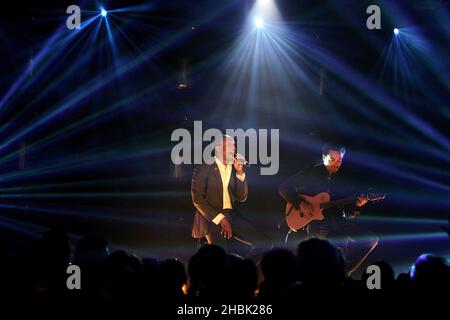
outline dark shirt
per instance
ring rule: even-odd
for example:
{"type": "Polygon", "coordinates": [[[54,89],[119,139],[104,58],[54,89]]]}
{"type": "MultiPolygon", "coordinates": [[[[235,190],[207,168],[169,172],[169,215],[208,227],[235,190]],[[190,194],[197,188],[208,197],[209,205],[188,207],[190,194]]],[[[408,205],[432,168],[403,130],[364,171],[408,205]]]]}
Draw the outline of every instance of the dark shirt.
{"type": "MultiPolygon", "coordinates": [[[[335,174],[330,175],[323,164],[319,164],[300,171],[280,185],[279,192],[282,197],[287,201],[297,206],[298,206],[301,201],[300,195],[314,196],[322,192],[326,192],[330,194],[330,200],[337,200],[355,196],[353,188],[346,180],[341,171],[342,168],[335,174]]],[[[324,212],[327,216],[331,213],[338,213],[344,210],[347,214],[357,209],[355,203],[341,208],[334,208],[325,210],[324,212]]]]}

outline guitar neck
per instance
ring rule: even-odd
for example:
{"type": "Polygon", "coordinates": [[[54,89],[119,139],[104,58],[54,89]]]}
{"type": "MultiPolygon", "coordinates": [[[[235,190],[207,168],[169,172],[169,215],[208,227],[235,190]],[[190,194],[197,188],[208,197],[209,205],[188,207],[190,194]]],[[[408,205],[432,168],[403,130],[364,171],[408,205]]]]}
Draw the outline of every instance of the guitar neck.
{"type": "Polygon", "coordinates": [[[322,209],[326,209],[336,207],[340,207],[353,203],[355,203],[358,198],[359,197],[350,197],[352,198],[348,198],[337,200],[332,201],[324,203],[321,203],[320,206],[322,209]]]}

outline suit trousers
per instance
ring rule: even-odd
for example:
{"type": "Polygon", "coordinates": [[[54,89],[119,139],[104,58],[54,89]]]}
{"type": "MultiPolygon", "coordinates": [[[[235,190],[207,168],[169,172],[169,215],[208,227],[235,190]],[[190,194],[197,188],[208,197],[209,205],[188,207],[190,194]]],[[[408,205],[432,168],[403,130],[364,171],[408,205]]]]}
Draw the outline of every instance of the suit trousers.
{"type": "Polygon", "coordinates": [[[209,233],[206,237],[209,244],[213,244],[218,245],[225,249],[229,253],[234,253],[246,258],[253,258],[258,257],[264,248],[264,239],[267,238],[265,234],[260,231],[257,227],[240,213],[234,210],[225,210],[223,213],[230,222],[232,230],[232,239],[225,239],[221,233],[221,226],[220,225],[211,224],[209,233]]]}

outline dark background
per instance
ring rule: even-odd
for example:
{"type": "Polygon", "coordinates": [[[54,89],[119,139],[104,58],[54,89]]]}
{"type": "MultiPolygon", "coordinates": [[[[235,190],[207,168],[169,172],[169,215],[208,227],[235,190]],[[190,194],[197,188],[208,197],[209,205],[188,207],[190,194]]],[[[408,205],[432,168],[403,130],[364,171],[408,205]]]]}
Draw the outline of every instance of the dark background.
{"type": "MultiPolygon", "coordinates": [[[[332,139],[346,145],[347,155],[342,169],[364,193],[370,187],[388,194],[386,201],[367,208],[366,222],[380,237],[380,245],[371,259],[392,258],[399,267],[424,250],[448,254],[448,242],[438,228],[449,212],[449,62],[449,21],[436,18],[449,16],[450,1],[357,1],[276,1],[282,18],[292,33],[300,33],[316,47],[332,54],[333,58],[364,76],[373,84],[370,89],[357,89],[359,78],[341,72],[333,63],[319,56],[309,64],[293,58],[293,62],[303,67],[309,83],[293,82],[286,95],[276,86],[261,93],[262,99],[252,105],[244,102],[231,104],[223,98],[241,89],[229,82],[230,72],[224,66],[253,5],[254,1],[152,1],[150,6],[126,12],[109,12],[108,17],[113,25],[113,43],[104,24],[95,22],[87,29],[72,32],[65,29],[66,7],[77,3],[82,9],[82,22],[98,14],[99,6],[112,10],[126,7],[148,5],[147,1],[23,1],[10,3],[0,11],[1,98],[14,90],[0,109],[0,233],[12,247],[21,250],[50,227],[65,228],[75,240],[85,233],[103,234],[116,248],[125,248],[142,255],[186,257],[196,248],[196,241],[190,237],[193,209],[190,198],[191,165],[181,166],[178,178],[170,160],[171,134],[175,128],[191,128],[194,120],[202,120],[204,128],[280,128],[280,172],[274,176],[260,176],[257,164],[249,169],[250,197],[241,210],[255,221],[272,239],[276,245],[281,245],[287,229],[285,225],[277,226],[283,214],[284,204],[277,191],[279,183],[301,168],[320,161],[321,143],[332,139]],[[381,73],[380,58],[391,40],[393,27],[404,25],[417,28],[430,49],[429,59],[444,68],[436,70],[420,60],[412,68],[414,79],[406,90],[399,90],[393,73],[381,73]],[[366,29],[366,7],[371,4],[380,5],[382,12],[382,30],[366,29]],[[412,114],[441,135],[441,140],[409,118],[412,114]],[[136,63],[126,72],[116,73],[129,63],[136,63]],[[178,89],[181,82],[188,83],[187,89],[178,89]],[[323,93],[319,93],[321,77],[324,82],[323,93]],[[54,41],[47,42],[55,34],[62,35],[54,41]],[[402,105],[405,114],[391,103],[402,105]],[[401,144],[390,143],[394,136],[401,144]]],[[[303,237],[301,232],[290,244],[303,237]]]]}

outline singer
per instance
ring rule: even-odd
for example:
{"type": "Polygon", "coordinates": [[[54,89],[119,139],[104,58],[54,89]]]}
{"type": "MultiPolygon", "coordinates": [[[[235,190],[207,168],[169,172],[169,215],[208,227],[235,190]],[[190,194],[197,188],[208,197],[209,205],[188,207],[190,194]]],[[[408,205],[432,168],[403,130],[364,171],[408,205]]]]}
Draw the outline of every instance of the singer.
{"type": "Polygon", "coordinates": [[[193,204],[196,209],[194,219],[192,235],[195,239],[205,237],[208,243],[219,245],[229,252],[238,254],[242,256],[256,258],[263,247],[258,243],[264,236],[252,223],[236,210],[236,202],[246,202],[248,195],[247,175],[244,171],[245,158],[236,153],[235,143],[232,137],[225,135],[218,142],[214,149],[215,156],[213,165],[203,164],[196,167],[193,174],[191,192],[193,204]]]}

